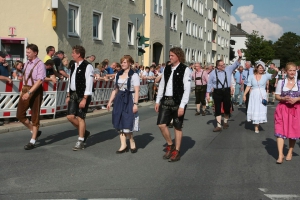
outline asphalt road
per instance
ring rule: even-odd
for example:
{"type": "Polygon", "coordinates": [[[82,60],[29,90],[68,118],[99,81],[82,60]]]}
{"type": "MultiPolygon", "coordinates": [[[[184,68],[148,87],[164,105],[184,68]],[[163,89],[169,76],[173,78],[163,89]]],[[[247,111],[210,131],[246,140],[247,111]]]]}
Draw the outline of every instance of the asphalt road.
{"type": "Polygon", "coordinates": [[[118,135],[113,129],[111,122],[111,114],[87,120],[87,128],[93,133],[87,142],[86,149],[78,152],[72,151],[78,136],[74,128],[68,123],[42,128],[42,135],[34,150],[26,151],[22,148],[30,139],[30,131],[19,131],[0,134],[0,199],[140,199],[230,199],[291,199],[300,199],[300,183],[298,174],[300,165],[299,150],[300,145],[297,141],[293,161],[285,162],[281,165],[276,165],[277,153],[276,140],[273,134],[273,115],[275,106],[268,106],[268,124],[262,124],[260,134],[255,134],[251,123],[245,123],[245,108],[236,108],[229,123],[229,129],[216,133],[212,132],[214,121],[213,115],[201,116],[194,116],[195,111],[194,98],[191,98],[185,118],[181,154],[181,161],[170,163],[162,159],[165,142],[156,124],[156,114],[152,106],[139,108],[141,131],[135,134],[135,139],[138,149],[137,154],[126,153],[119,155],[115,153],[120,144],[118,135]]]}

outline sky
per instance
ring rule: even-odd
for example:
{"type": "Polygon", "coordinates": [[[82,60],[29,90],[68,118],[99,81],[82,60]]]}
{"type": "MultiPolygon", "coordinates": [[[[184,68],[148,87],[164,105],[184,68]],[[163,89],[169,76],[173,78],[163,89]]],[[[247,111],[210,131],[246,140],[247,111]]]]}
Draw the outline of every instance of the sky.
{"type": "Polygon", "coordinates": [[[293,32],[300,36],[300,0],[230,0],[233,5],[231,8],[231,24],[235,25],[240,22],[243,30],[250,34],[254,30],[259,31],[258,35],[263,35],[265,39],[269,40],[276,41],[286,32],[293,32]]]}

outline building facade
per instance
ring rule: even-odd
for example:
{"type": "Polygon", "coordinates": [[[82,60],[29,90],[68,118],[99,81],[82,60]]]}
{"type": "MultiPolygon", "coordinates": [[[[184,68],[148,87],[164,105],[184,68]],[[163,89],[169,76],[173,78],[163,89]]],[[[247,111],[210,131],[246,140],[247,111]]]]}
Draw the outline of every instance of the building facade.
{"type": "MultiPolygon", "coordinates": [[[[246,49],[245,41],[246,43],[248,33],[242,29],[240,22],[239,24],[238,22],[237,26],[236,26],[232,24],[230,26],[230,30],[231,44],[232,42],[231,47],[232,47],[234,52],[235,52],[235,57],[237,57],[238,56],[237,51],[239,49],[246,49]]],[[[246,57],[243,57],[241,63],[244,67],[246,57]]]]}
{"type": "Polygon", "coordinates": [[[186,64],[197,62],[200,62],[205,64],[210,63],[214,64],[217,59],[223,59],[227,65],[229,62],[230,18],[232,3],[228,0],[145,0],[146,4],[146,11],[145,30],[144,34],[150,38],[150,47],[145,49],[146,52],[143,57],[144,65],[151,65],[152,61],[158,64],[168,60],[169,49],[174,46],[180,47],[185,51],[186,59],[186,64]]]}
{"type": "Polygon", "coordinates": [[[34,43],[38,45],[40,50],[39,57],[43,58],[46,54],[46,46],[53,46],[58,50],[63,50],[70,59],[73,45],[81,45],[85,47],[87,55],[95,54],[96,58],[95,64],[107,58],[111,61],[119,61],[123,55],[131,55],[137,61],[146,66],[150,66],[152,62],[159,63],[166,62],[169,58],[169,49],[174,46],[181,47],[186,53],[186,64],[195,62],[208,63],[215,63],[217,59],[222,59],[229,65],[230,18],[231,2],[227,0],[114,0],[90,0],[86,1],[80,0],[13,0],[1,5],[4,11],[0,15],[4,20],[9,16],[9,20],[5,20],[0,24],[5,28],[0,29],[0,48],[9,54],[9,59],[17,59],[26,60],[24,49],[27,43],[34,43]],[[138,56],[138,47],[137,32],[149,39],[149,47],[144,48],[145,52],[142,56],[138,56]],[[129,17],[134,14],[141,15],[146,14],[140,19],[138,30],[136,18],[129,17]],[[19,8],[13,16],[8,12],[11,8],[19,8]]]}

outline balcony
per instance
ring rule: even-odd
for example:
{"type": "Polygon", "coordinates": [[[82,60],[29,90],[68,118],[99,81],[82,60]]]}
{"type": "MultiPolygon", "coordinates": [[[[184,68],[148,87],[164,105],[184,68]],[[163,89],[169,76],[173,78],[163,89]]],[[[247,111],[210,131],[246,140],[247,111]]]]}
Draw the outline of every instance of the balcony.
{"type": "Polygon", "coordinates": [[[216,51],[217,50],[217,46],[216,43],[212,43],[212,51],[216,51]]]}
{"type": "Polygon", "coordinates": [[[218,26],[216,22],[213,22],[213,30],[216,31],[217,31],[217,28],[218,26]]]}
{"type": "Polygon", "coordinates": [[[217,10],[218,6],[218,3],[214,0],[213,3],[213,9],[217,10]]]}

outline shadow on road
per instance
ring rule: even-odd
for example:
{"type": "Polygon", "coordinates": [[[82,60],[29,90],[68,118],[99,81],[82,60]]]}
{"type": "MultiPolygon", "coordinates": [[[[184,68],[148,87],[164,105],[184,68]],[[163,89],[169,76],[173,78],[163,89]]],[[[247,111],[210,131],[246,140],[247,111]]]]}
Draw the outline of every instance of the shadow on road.
{"type": "Polygon", "coordinates": [[[75,130],[70,130],[54,134],[51,135],[46,137],[43,137],[43,133],[40,138],[37,142],[36,146],[38,147],[47,145],[63,140],[67,138],[72,137],[77,135],[78,137],[78,133],[77,129],[73,129],[75,130]]]}
{"type": "MultiPolygon", "coordinates": [[[[274,158],[277,159],[278,157],[277,142],[273,139],[269,138],[265,138],[267,139],[261,143],[266,146],[265,147],[265,148],[269,155],[270,155],[274,158]]],[[[288,151],[288,147],[285,143],[284,146],[283,151],[284,155],[287,155],[288,151]]],[[[299,156],[298,154],[293,152],[293,156],[299,156]]]]}
{"type": "Polygon", "coordinates": [[[92,134],[87,141],[86,146],[87,147],[92,146],[99,143],[109,140],[111,140],[118,136],[119,134],[115,129],[112,129],[104,131],[94,134],[92,134]]]}
{"type": "Polygon", "coordinates": [[[142,135],[138,135],[134,136],[134,138],[136,145],[137,149],[145,149],[145,147],[155,138],[152,135],[152,133],[143,133],[142,135]]]}

